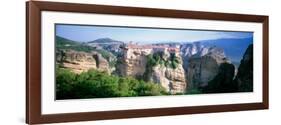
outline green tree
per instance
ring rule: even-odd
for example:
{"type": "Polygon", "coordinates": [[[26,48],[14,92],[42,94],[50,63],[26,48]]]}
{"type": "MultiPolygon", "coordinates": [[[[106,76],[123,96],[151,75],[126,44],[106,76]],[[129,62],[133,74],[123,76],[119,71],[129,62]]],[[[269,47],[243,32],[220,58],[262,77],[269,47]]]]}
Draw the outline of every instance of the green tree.
{"type": "Polygon", "coordinates": [[[152,83],[147,83],[141,80],[138,85],[136,89],[137,92],[139,96],[154,96],[161,95],[165,95],[166,93],[164,88],[158,84],[152,83]]]}
{"type": "Polygon", "coordinates": [[[157,60],[155,60],[153,55],[151,54],[150,53],[147,57],[147,65],[150,67],[156,66],[157,64],[157,60]]]}
{"type": "Polygon", "coordinates": [[[118,78],[114,76],[110,76],[104,72],[100,72],[95,70],[90,70],[87,72],[83,73],[79,75],[77,83],[74,88],[75,95],[79,98],[89,98],[94,97],[98,98],[107,97],[113,97],[118,96],[118,78]]]}
{"type": "Polygon", "coordinates": [[[69,70],[65,69],[58,69],[57,67],[56,72],[56,98],[59,99],[67,99],[72,97],[73,96],[71,92],[72,92],[73,86],[74,82],[75,84],[76,75],[69,70]]]}
{"type": "Polygon", "coordinates": [[[118,97],[144,96],[164,95],[167,94],[164,89],[161,85],[150,82],[146,82],[130,77],[119,77],[95,70],[90,70],[86,72],[79,74],[75,74],[68,70],[58,68],[56,71],[56,81],[57,85],[56,90],[57,91],[56,95],[57,99],[72,99],[95,98],[118,97]]]}

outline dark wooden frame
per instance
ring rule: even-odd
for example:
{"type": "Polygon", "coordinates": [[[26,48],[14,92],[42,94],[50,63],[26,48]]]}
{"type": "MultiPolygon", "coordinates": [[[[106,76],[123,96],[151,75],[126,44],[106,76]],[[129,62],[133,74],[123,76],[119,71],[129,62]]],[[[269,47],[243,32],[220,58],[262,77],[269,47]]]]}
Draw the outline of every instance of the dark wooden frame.
{"type": "Polygon", "coordinates": [[[82,121],[92,120],[113,119],[123,118],[144,117],[174,115],[186,114],[203,113],[247,110],[268,109],[269,105],[268,71],[268,37],[269,30],[268,32],[269,22],[268,16],[237,14],[232,14],[208,12],[173,10],[163,9],[141,8],[130,7],[110,6],[99,5],[81,4],[66,3],[48,2],[30,1],[26,3],[26,123],[32,124],[61,122],[82,121]],[[263,99],[262,103],[249,103],[239,104],[217,105],[202,106],[180,107],[174,107],[132,110],[109,111],[78,113],[78,112],[63,114],[55,114],[45,115],[41,114],[41,11],[77,12],[82,13],[95,13],[106,14],[129,15],[138,16],[161,17],[192,19],[217,20],[224,21],[254,22],[263,24],[263,28],[263,99]]]}

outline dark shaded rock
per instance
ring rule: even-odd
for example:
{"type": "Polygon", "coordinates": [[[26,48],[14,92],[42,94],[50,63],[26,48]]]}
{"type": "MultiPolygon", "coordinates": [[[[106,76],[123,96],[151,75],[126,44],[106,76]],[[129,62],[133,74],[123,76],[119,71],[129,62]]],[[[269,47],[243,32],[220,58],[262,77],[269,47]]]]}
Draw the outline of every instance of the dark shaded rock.
{"type": "Polygon", "coordinates": [[[223,63],[219,66],[219,70],[218,73],[214,78],[214,79],[210,81],[206,87],[202,88],[202,92],[205,93],[221,93],[232,92],[236,92],[237,90],[237,84],[234,83],[233,80],[235,68],[233,64],[227,63],[223,63]]]}
{"type": "Polygon", "coordinates": [[[207,85],[208,81],[212,80],[215,76],[217,73],[219,68],[219,64],[217,63],[215,59],[210,56],[202,56],[204,57],[195,58],[191,58],[189,62],[189,69],[187,73],[187,79],[189,84],[189,88],[187,89],[192,89],[197,88],[201,86],[207,85]]]}
{"type": "Polygon", "coordinates": [[[218,74],[219,70],[219,66],[223,63],[229,62],[229,61],[226,57],[223,50],[219,48],[214,47],[210,47],[203,56],[201,55],[196,54],[191,57],[190,58],[188,63],[187,78],[189,84],[188,89],[188,90],[197,89],[201,87],[207,86],[209,81],[210,81],[218,74]]]}
{"type": "Polygon", "coordinates": [[[109,65],[106,59],[102,57],[102,55],[98,53],[93,53],[93,57],[96,61],[96,67],[99,69],[104,69],[102,70],[107,71],[109,69],[109,65]]]}
{"type": "Polygon", "coordinates": [[[237,85],[238,87],[238,91],[243,92],[252,92],[253,90],[253,44],[249,45],[245,53],[244,54],[243,59],[241,61],[239,66],[237,75],[234,81],[237,85]]]}

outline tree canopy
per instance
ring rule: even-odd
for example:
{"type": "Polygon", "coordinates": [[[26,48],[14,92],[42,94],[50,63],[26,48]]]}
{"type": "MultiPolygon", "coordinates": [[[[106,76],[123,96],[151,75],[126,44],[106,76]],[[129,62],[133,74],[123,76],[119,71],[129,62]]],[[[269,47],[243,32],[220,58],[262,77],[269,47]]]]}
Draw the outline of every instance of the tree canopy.
{"type": "Polygon", "coordinates": [[[165,95],[167,94],[165,90],[161,85],[154,83],[150,82],[146,82],[142,80],[138,80],[134,78],[130,77],[119,77],[95,70],[91,70],[84,72],[80,74],[76,74],[67,69],[57,68],[56,75],[56,99],[72,99],[95,98],[118,97],[144,96],[150,96],[165,95]]]}

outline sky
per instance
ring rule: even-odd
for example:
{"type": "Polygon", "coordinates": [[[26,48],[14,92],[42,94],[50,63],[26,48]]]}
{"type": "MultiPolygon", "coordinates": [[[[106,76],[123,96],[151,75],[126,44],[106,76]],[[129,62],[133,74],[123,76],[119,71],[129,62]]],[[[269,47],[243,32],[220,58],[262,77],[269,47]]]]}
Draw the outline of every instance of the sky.
{"type": "Polygon", "coordinates": [[[185,29],[183,30],[175,29],[164,29],[148,28],[126,27],[119,27],[101,26],[79,25],[57,24],[56,27],[56,35],[72,40],[79,42],[87,42],[95,40],[101,38],[109,38],[120,41],[127,42],[131,41],[135,42],[139,42],[144,44],[162,42],[192,42],[196,41],[205,40],[225,38],[246,38],[254,36],[252,32],[237,32],[215,31],[192,30],[185,29]]]}

